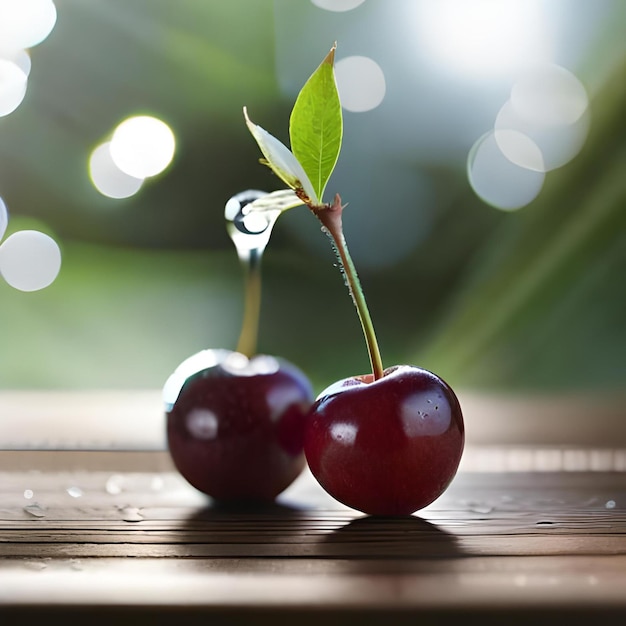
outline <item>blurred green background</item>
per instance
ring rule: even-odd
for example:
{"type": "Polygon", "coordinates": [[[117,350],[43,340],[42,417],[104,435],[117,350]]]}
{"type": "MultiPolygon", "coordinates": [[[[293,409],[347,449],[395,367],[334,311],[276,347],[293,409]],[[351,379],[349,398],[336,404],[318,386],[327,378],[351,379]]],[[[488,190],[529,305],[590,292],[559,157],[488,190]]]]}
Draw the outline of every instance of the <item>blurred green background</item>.
{"type": "MultiPolygon", "coordinates": [[[[328,12],[308,0],[56,0],[57,22],[49,37],[31,50],[32,68],[24,101],[16,111],[0,119],[0,193],[11,215],[7,233],[33,227],[52,235],[61,245],[64,263],[56,282],[40,292],[19,292],[0,280],[1,389],[159,388],[180,360],[205,347],[235,348],[242,316],[242,272],[222,217],[227,198],[247,188],[278,189],[278,181],[258,161],[259,153],[242,120],[244,104],[254,120],[287,143],[289,114],[298,90],[336,40],[338,59],[352,55],[372,56],[385,72],[386,98],[370,112],[344,112],[344,148],[327,192],[339,191],[346,202],[345,231],[366,293],[386,365],[408,361],[436,371],[454,386],[480,390],[552,391],[622,389],[626,378],[626,294],[626,139],[625,116],[626,3],[619,0],[556,0],[532,3],[539,24],[549,33],[553,60],[578,76],[590,97],[590,130],[582,150],[571,162],[547,174],[539,197],[518,211],[502,212],[481,201],[469,185],[465,161],[474,142],[489,129],[515,78],[505,67],[490,73],[479,62],[456,72],[425,45],[415,7],[439,4],[432,0],[367,0],[350,12],[328,12]],[[151,114],[169,123],[177,140],[173,163],[129,199],[102,196],[89,179],[89,154],[123,118],[138,114],[151,114]]],[[[369,365],[358,321],[327,242],[313,216],[301,207],[280,216],[264,259],[264,285],[259,351],[283,356],[307,371],[318,390],[335,379],[367,371],[369,365]]],[[[481,11],[482,27],[500,27],[483,0],[466,0],[481,11]]],[[[468,47],[459,58],[471,59],[472,25],[468,24],[468,47]]],[[[432,33],[445,47],[445,34],[432,33]]]]}

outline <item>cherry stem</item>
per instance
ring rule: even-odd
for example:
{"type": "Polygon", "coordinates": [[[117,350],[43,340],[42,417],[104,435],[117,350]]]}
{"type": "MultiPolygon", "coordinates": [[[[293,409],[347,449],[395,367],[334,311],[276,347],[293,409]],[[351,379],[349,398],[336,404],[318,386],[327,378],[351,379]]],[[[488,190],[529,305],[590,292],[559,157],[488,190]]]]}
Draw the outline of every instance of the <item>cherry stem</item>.
{"type": "Polygon", "coordinates": [[[342,221],[343,208],[340,197],[337,193],[332,204],[308,206],[321,223],[324,230],[332,240],[334,250],[338,258],[341,270],[350,294],[356,308],[362,328],[368,350],[374,381],[383,377],[383,366],[379,348],[370,314],[355,266],[351,258],[343,232],[342,221]]]}
{"type": "Polygon", "coordinates": [[[245,297],[243,322],[237,345],[237,351],[250,358],[256,354],[261,303],[261,261],[263,252],[263,248],[254,248],[239,254],[245,274],[245,297]]]}

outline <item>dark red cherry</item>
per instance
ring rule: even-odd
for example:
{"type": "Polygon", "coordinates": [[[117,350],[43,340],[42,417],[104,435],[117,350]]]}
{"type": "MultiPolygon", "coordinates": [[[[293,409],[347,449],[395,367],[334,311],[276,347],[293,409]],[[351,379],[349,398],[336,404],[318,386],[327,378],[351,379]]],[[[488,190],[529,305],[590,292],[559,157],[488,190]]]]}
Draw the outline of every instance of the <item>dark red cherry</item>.
{"type": "Polygon", "coordinates": [[[319,395],[308,416],[305,437],[305,455],[312,473],[324,489],[337,500],[350,507],[371,515],[408,515],[420,510],[438,498],[445,490],[456,474],[464,446],[464,423],[459,402],[451,387],[433,373],[414,366],[402,365],[386,369],[382,377],[374,381],[372,375],[349,378],[333,384],[319,395]]]}
{"type": "Polygon", "coordinates": [[[298,368],[286,361],[265,355],[248,358],[241,353],[225,350],[205,350],[184,361],[165,383],[163,394],[166,407],[168,449],[173,462],[180,473],[192,486],[219,501],[238,502],[270,502],[294,481],[304,467],[303,443],[305,416],[313,401],[313,390],[307,378],[298,368]]]}

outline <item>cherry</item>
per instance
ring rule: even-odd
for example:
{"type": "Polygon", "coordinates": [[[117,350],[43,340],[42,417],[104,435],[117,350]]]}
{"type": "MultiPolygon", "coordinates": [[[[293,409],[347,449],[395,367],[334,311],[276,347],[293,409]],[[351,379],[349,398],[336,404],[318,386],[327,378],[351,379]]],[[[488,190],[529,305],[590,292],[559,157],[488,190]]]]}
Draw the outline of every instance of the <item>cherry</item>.
{"type": "Polygon", "coordinates": [[[371,515],[408,515],[428,505],[443,493],[456,473],[464,446],[464,425],[459,402],[453,391],[441,378],[426,370],[411,365],[401,365],[385,369],[381,378],[374,380],[372,375],[353,377],[334,383],[319,395],[309,414],[305,438],[305,455],[312,473],[327,492],[343,504],[371,515]]]}
{"type": "Polygon", "coordinates": [[[166,430],[169,453],[180,474],[194,487],[219,501],[246,503],[271,501],[300,474],[306,463],[303,452],[304,418],[314,399],[312,386],[302,371],[286,360],[256,353],[261,295],[261,259],[272,228],[280,212],[280,198],[255,190],[248,190],[234,196],[227,202],[225,209],[226,225],[245,271],[245,301],[243,322],[236,351],[216,349],[203,350],[184,360],[167,379],[163,391],[167,419],[166,430]],[[258,212],[250,214],[248,205],[254,205],[259,200],[258,212]]]}
{"type": "Polygon", "coordinates": [[[460,404],[451,387],[435,374],[419,367],[403,365],[384,369],[373,326],[362,289],[343,234],[341,198],[337,194],[332,204],[309,206],[331,238],[360,319],[372,367],[372,374],[345,379],[332,385],[319,395],[308,416],[305,437],[305,455],[312,473],[321,485],[338,500],[351,507],[371,515],[408,515],[426,506],[442,494],[456,474],[464,446],[464,424],[460,404]]]}
{"type": "Polygon", "coordinates": [[[270,502],[294,481],[305,466],[303,451],[304,418],[313,400],[313,390],[306,376],[290,362],[265,355],[258,355],[250,359],[238,352],[225,350],[205,350],[184,361],[165,383],[164,392],[167,410],[167,437],[169,453],[178,471],[192,486],[219,501],[242,502],[270,502]]]}

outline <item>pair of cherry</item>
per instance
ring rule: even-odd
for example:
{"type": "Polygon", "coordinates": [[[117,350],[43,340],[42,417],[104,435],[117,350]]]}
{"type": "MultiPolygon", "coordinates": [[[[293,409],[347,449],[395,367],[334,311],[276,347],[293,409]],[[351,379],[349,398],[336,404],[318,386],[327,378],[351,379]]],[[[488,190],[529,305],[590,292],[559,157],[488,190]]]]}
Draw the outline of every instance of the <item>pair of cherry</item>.
{"type": "Polygon", "coordinates": [[[238,350],[204,350],[184,361],[169,378],[164,388],[169,452],[178,471],[193,486],[220,502],[271,502],[299,476],[306,463],[323,489],[345,505],[371,515],[409,515],[425,507],[441,495],[456,474],[464,444],[464,423],[458,399],[450,386],[434,373],[409,364],[375,369],[372,374],[351,377],[334,383],[315,398],[312,386],[303,372],[286,360],[266,355],[254,355],[259,299],[259,265],[261,248],[247,245],[247,235],[261,235],[265,244],[277,215],[268,215],[265,224],[246,223],[244,207],[252,198],[236,197],[237,207],[226,214],[232,237],[248,270],[246,313],[238,350]]]}

